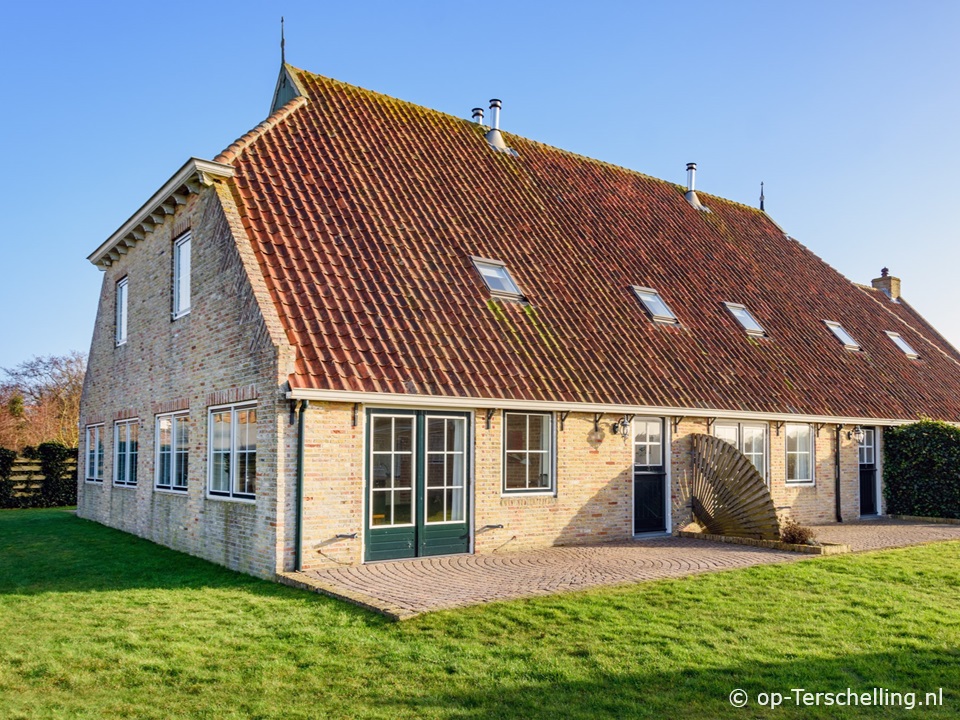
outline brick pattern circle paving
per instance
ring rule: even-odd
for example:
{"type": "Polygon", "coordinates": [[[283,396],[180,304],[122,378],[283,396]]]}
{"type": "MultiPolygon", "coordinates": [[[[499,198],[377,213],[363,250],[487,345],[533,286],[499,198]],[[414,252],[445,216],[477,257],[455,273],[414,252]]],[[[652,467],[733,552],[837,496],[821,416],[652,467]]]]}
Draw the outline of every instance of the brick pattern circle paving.
{"type": "MultiPolygon", "coordinates": [[[[360,566],[309,571],[305,574],[349,595],[366,597],[373,606],[400,608],[412,614],[489,602],[611,585],[684,576],[766,564],[800,561],[816,556],[675,537],[611,543],[601,545],[553,547],[538,550],[486,555],[460,555],[374,563],[360,566]]],[[[960,525],[945,525],[884,519],[815,527],[819,541],[849,544],[854,552],[949,540],[960,540],[960,525]]]]}

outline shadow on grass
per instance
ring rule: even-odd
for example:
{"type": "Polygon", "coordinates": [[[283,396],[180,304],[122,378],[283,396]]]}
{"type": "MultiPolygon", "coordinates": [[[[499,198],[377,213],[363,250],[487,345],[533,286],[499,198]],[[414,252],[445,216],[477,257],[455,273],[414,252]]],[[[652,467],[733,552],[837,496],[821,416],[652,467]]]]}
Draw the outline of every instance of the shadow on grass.
{"type": "MultiPolygon", "coordinates": [[[[454,674],[449,691],[436,692],[394,705],[398,715],[416,714],[477,720],[515,718],[555,718],[591,720],[595,718],[739,718],[834,718],[861,717],[880,718],[913,716],[954,718],[958,716],[957,674],[960,652],[955,649],[906,649],[896,652],[854,654],[831,658],[806,657],[775,662],[745,662],[735,665],[722,665],[723,658],[704,658],[702,665],[679,672],[639,673],[594,671],[588,680],[571,681],[562,671],[532,667],[522,683],[492,687],[488,685],[457,687],[454,674]],[[887,707],[861,703],[848,706],[847,689],[856,694],[886,691],[887,707]],[[828,704],[825,696],[798,705],[793,689],[806,692],[842,694],[841,703],[828,704]],[[746,707],[732,707],[729,696],[736,689],[746,690],[748,701],[746,707]],[[926,705],[927,693],[940,693],[942,688],[942,705],[926,705]],[[781,705],[770,708],[769,693],[781,693],[781,705]],[[890,693],[914,693],[912,700],[906,694],[896,706],[890,693]]],[[[583,663],[583,657],[572,660],[583,663]]]]}
{"type": "Polygon", "coordinates": [[[130,589],[188,589],[211,588],[236,589],[262,596],[298,596],[321,602],[333,603],[379,623],[383,618],[367,611],[322,596],[293,589],[227,569],[202,559],[179,552],[127,533],[76,517],[73,507],[35,510],[0,510],[0,594],[33,594],[56,592],[116,591],[130,589]]]}

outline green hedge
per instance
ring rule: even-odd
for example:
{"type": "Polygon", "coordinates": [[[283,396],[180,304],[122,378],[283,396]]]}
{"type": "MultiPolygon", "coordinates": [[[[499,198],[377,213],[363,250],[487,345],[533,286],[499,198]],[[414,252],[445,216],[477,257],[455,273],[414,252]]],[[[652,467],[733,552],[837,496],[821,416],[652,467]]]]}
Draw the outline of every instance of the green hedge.
{"type": "Polygon", "coordinates": [[[13,487],[10,478],[11,472],[17,455],[15,451],[4,448],[0,448],[0,508],[14,507],[13,487]]]}
{"type": "Polygon", "coordinates": [[[67,462],[77,457],[77,450],[55,442],[43,443],[22,454],[26,458],[39,461],[42,478],[39,489],[28,490],[18,494],[14,494],[14,483],[12,476],[17,455],[14,451],[0,448],[0,508],[28,508],[69,506],[77,504],[77,479],[73,466],[67,462]]]}
{"type": "Polygon", "coordinates": [[[884,434],[884,491],[888,513],[927,517],[960,518],[960,428],[938,421],[924,420],[913,424],[887,430],[884,434]]]}

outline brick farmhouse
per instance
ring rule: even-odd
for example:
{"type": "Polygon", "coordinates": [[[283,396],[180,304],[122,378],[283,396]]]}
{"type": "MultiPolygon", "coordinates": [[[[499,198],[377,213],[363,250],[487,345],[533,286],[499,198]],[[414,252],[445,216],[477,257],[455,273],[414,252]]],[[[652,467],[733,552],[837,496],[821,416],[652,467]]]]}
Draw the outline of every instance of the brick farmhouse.
{"type": "Polygon", "coordinates": [[[725,439],[757,467],[778,509],[808,524],[882,513],[883,429],[925,416],[960,422],[960,354],[900,296],[900,281],[884,271],[869,287],[850,282],[778,227],[764,211],[695,191],[693,166],[683,187],[500,131],[498,101],[470,122],[283,65],[269,118],[210,161],[191,159],[88,258],[105,272],[82,399],[79,515],[254,575],[422,555],[501,552],[554,544],[594,543],[678,529],[692,518],[681,487],[692,472],[691,434],[704,433],[725,439]]]}

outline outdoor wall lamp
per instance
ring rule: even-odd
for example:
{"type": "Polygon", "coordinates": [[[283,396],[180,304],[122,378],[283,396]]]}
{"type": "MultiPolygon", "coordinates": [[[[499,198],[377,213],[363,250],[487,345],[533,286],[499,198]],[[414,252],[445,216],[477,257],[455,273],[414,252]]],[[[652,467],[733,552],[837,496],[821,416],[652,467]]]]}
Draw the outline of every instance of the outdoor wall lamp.
{"type": "Polygon", "coordinates": [[[865,433],[860,425],[856,425],[853,430],[847,432],[847,439],[856,439],[858,443],[862,443],[865,436],[865,433]]]}
{"type": "Polygon", "coordinates": [[[631,420],[625,415],[624,417],[618,420],[611,425],[611,430],[613,435],[618,435],[624,439],[629,438],[631,420]]]}

